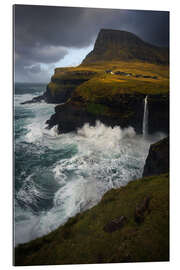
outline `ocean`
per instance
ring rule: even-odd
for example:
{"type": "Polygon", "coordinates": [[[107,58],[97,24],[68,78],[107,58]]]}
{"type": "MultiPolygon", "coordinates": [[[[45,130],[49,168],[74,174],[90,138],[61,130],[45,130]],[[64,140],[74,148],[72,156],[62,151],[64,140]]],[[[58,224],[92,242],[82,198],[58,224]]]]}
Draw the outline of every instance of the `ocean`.
{"type": "Polygon", "coordinates": [[[91,126],[87,123],[80,129],[76,132],[64,134],[58,134],[56,125],[49,131],[45,123],[54,112],[55,104],[46,104],[45,102],[23,105],[20,103],[42,94],[45,90],[47,85],[41,84],[30,84],[16,83],[14,94],[14,245],[27,242],[50,232],[66,222],[70,216],[71,217],[96,205],[107,191],[113,188],[118,188],[126,185],[130,181],[141,178],[143,169],[150,145],[152,143],[165,137],[165,134],[157,133],[152,136],[145,136],[136,134],[133,128],[129,127],[124,129],[118,126],[113,128],[106,126],[97,120],[96,126],[91,126]]]}

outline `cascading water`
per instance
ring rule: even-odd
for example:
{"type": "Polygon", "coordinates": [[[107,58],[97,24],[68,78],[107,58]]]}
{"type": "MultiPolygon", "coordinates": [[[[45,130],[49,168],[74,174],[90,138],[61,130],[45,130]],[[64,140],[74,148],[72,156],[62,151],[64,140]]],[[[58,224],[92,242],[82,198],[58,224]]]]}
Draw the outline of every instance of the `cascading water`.
{"type": "Polygon", "coordinates": [[[143,137],[146,137],[148,134],[148,96],[146,96],[144,100],[144,108],[143,123],[143,137]]]}

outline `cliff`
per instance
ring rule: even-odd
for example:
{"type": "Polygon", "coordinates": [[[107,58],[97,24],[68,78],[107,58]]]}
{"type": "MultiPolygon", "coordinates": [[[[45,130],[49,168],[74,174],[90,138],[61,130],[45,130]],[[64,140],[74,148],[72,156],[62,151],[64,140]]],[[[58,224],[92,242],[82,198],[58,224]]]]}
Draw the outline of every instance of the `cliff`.
{"type": "Polygon", "coordinates": [[[54,75],[52,76],[51,81],[47,86],[47,89],[45,93],[45,98],[46,102],[51,103],[62,103],[67,101],[71,96],[76,87],[87,81],[97,74],[96,73],[96,72],[91,70],[78,68],[80,69],[72,68],[57,68],[54,75]]]}
{"type": "MultiPolygon", "coordinates": [[[[47,122],[49,129],[58,124],[59,133],[65,133],[74,131],[79,128],[80,128],[87,122],[94,126],[97,120],[99,120],[103,123],[109,126],[113,127],[117,125],[122,127],[126,127],[130,126],[134,127],[136,132],[141,133],[142,131],[143,116],[144,110],[144,102],[145,94],[135,93],[133,94],[121,94],[113,96],[109,103],[109,96],[102,101],[91,101],[85,102],[79,97],[74,97],[69,101],[64,104],[55,106],[55,112],[47,122]]],[[[157,131],[168,133],[169,131],[169,99],[168,94],[159,94],[158,96],[154,95],[148,95],[149,117],[148,115],[149,127],[148,133],[153,133],[157,131]]]]}
{"type": "Polygon", "coordinates": [[[169,137],[155,143],[150,146],[149,153],[147,157],[146,162],[144,167],[143,176],[157,175],[162,173],[169,172],[169,137]]]}

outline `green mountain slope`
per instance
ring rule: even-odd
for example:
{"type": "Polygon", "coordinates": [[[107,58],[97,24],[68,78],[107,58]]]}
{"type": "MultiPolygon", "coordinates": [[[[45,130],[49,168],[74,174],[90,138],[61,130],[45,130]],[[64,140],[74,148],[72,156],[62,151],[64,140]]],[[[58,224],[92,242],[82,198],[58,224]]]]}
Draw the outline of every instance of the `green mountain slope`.
{"type": "Polygon", "coordinates": [[[158,47],[145,42],[135,35],[129,32],[117,30],[105,29],[101,29],[96,40],[95,45],[93,51],[88,54],[84,60],[82,64],[89,64],[93,62],[104,61],[110,61],[114,60],[119,61],[124,61],[137,60],[154,63],[161,64],[168,64],[168,49],[166,48],[158,47]]]}

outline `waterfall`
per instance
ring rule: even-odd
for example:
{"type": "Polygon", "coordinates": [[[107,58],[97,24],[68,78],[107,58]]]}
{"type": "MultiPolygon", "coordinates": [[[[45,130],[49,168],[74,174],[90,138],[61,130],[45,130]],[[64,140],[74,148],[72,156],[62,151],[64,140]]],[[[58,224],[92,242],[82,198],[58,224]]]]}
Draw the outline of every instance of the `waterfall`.
{"type": "Polygon", "coordinates": [[[143,135],[145,138],[148,134],[148,101],[147,97],[148,99],[147,95],[144,100],[144,108],[143,123],[143,135]]]}

